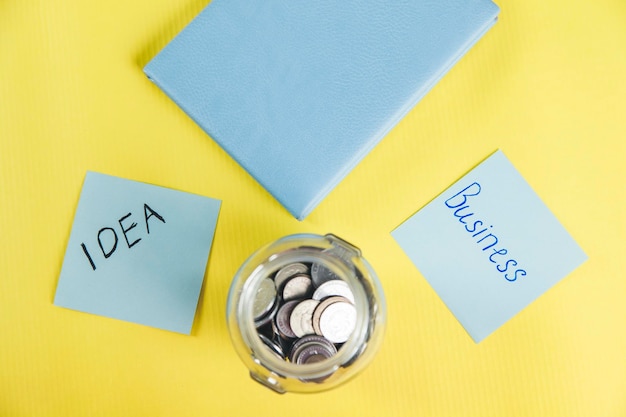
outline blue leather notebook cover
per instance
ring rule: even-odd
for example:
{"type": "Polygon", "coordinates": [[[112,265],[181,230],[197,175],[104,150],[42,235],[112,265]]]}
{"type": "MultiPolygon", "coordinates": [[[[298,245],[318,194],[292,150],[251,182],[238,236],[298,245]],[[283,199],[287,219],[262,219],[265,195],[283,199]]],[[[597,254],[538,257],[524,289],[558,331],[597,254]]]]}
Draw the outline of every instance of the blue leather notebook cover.
{"type": "Polygon", "coordinates": [[[499,8],[489,0],[421,0],[385,2],[370,0],[324,0],[308,1],[262,0],[214,0],[144,68],[144,72],[227,152],[297,218],[302,220],[313,209],[496,21],[499,8]]]}

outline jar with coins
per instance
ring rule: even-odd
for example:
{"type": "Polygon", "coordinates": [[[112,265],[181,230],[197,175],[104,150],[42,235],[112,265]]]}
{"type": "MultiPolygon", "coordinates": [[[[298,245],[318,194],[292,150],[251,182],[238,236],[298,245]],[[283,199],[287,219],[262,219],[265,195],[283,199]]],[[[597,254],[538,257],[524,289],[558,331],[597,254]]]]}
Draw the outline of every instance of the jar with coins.
{"type": "Polygon", "coordinates": [[[333,388],[354,376],[370,362],[381,344],[386,318],[386,310],[383,292],[375,272],[362,256],[359,249],[334,235],[297,234],[284,237],[259,249],[248,258],[236,273],[230,288],[227,305],[227,321],[232,342],[238,354],[247,367],[253,379],[277,392],[315,392],[333,388]]]}

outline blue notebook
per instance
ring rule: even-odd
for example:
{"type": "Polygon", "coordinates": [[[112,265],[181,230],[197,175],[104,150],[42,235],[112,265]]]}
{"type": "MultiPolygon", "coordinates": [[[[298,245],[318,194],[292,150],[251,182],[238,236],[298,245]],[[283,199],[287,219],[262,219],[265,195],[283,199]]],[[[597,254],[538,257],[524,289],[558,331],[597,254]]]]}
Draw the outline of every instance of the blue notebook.
{"type": "Polygon", "coordinates": [[[495,22],[499,8],[489,0],[421,0],[385,2],[369,0],[325,0],[307,1],[263,0],[214,0],[144,68],[145,73],[228,153],[298,219],[306,217],[314,208],[495,22]]]}

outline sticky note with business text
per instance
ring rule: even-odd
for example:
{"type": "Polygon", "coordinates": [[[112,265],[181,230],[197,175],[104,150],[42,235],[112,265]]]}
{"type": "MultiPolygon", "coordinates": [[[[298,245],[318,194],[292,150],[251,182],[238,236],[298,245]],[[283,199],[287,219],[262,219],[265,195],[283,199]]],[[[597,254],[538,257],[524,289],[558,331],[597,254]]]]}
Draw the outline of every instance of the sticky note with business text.
{"type": "Polygon", "coordinates": [[[502,152],[497,151],[395,229],[391,234],[438,295],[474,340],[480,342],[586,260],[586,255],[502,152]]]}
{"type": "Polygon", "coordinates": [[[85,178],[68,243],[55,295],[54,305],[186,334],[190,333],[213,239],[221,202],[207,197],[88,171],[85,178]]]}

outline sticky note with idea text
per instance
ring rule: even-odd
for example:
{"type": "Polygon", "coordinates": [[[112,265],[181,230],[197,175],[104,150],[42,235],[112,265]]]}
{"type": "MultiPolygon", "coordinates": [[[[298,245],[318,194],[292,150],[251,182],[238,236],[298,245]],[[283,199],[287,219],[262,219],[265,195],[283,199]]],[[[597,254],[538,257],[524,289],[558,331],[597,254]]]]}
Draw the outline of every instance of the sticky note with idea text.
{"type": "Polygon", "coordinates": [[[190,333],[213,239],[221,201],[207,197],[88,171],[84,181],[57,287],[54,305],[186,334],[190,333]]]}
{"type": "Polygon", "coordinates": [[[586,255],[502,152],[497,151],[394,230],[391,234],[449,309],[476,342],[481,341],[586,260],[586,255]]]}

